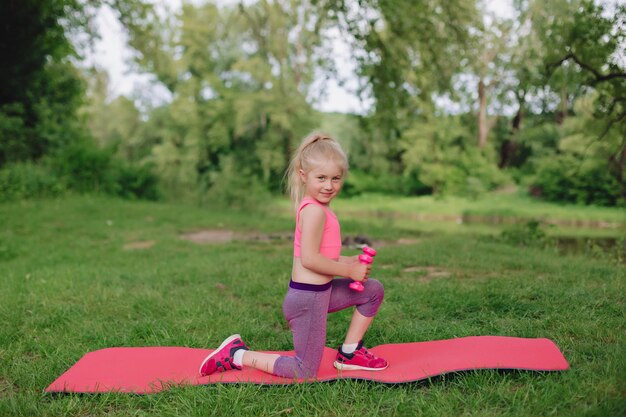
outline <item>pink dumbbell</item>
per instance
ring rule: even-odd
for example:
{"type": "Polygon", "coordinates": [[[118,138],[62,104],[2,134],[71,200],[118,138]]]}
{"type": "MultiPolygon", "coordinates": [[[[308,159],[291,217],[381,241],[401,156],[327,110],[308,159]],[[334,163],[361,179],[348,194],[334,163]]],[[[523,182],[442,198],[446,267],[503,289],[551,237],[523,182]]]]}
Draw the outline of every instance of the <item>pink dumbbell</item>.
{"type": "MultiPolygon", "coordinates": [[[[359,255],[358,259],[360,263],[365,264],[370,264],[373,262],[373,258],[376,254],[376,251],[372,248],[365,246],[363,249],[363,254],[359,255]]],[[[353,290],[361,292],[365,289],[361,281],[355,281],[348,285],[353,290]]]]}
{"type": "Polygon", "coordinates": [[[373,258],[374,257],[376,256],[376,250],[370,247],[366,246],[364,246],[362,250],[363,250],[363,253],[373,258]]]}

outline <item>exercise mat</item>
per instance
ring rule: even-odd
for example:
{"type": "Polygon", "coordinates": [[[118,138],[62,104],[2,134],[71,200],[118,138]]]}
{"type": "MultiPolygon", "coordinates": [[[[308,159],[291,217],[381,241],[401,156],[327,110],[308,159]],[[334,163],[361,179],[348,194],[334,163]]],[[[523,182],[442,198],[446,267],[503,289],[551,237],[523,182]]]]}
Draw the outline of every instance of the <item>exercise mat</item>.
{"type": "MultiPolygon", "coordinates": [[[[338,371],[333,366],[336,354],[336,349],[325,348],[321,365],[315,379],[303,380],[278,377],[250,368],[239,371],[235,370],[203,377],[198,374],[199,365],[213,350],[182,347],[119,347],[107,348],[88,353],[49,386],[45,392],[75,392],[84,393],[115,392],[145,394],[158,392],[176,385],[197,385],[217,383],[284,384],[337,380],[342,378],[368,380],[391,384],[418,381],[453,372],[487,369],[542,371],[562,371],[570,367],[558,348],[551,340],[543,338],[536,339],[496,336],[473,336],[445,340],[379,345],[368,350],[390,362],[388,368],[381,371],[338,371]]],[[[267,352],[294,356],[292,352],[267,352]]]]}

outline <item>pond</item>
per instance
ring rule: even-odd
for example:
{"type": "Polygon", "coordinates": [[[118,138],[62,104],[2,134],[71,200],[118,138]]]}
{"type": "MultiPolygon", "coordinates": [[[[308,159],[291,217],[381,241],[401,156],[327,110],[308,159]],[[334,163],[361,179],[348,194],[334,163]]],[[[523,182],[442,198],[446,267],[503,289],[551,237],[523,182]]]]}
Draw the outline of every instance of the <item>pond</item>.
{"type": "Polygon", "coordinates": [[[555,246],[560,254],[584,254],[596,257],[604,256],[620,260],[626,264],[626,224],[600,220],[568,219],[537,219],[515,216],[484,215],[470,214],[457,215],[441,214],[443,215],[382,211],[346,211],[341,214],[361,219],[374,220],[414,233],[462,233],[499,236],[503,231],[513,228],[522,230],[535,223],[547,240],[549,244],[555,246]]]}
{"type": "Polygon", "coordinates": [[[622,263],[626,264],[626,238],[599,238],[577,237],[555,237],[553,239],[560,254],[589,254],[593,256],[604,256],[612,258],[618,258],[622,263]]]}

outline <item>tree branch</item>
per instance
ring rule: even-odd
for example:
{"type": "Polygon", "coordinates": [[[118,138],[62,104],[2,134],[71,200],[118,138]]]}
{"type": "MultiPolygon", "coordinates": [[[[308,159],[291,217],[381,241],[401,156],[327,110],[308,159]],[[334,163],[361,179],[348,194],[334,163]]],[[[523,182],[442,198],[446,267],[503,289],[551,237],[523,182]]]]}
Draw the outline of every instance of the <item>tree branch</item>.
{"type": "Polygon", "coordinates": [[[626,73],[615,73],[603,74],[594,68],[590,65],[582,61],[575,53],[570,53],[558,61],[548,65],[549,74],[550,73],[564,62],[570,60],[572,60],[582,68],[592,73],[595,79],[593,84],[597,84],[597,83],[611,80],[617,78],[626,78],[626,73]]]}

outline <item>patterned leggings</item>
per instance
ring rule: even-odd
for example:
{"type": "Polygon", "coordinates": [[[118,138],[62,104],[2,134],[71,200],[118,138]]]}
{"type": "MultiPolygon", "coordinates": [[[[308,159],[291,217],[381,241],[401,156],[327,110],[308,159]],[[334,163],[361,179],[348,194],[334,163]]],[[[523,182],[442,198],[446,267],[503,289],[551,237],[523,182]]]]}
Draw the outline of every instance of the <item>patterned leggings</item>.
{"type": "Polygon", "coordinates": [[[273,373],[278,376],[293,378],[310,378],[315,376],[320,365],[326,340],[326,324],[327,314],[353,306],[364,316],[369,317],[375,316],[384,297],[384,287],[378,280],[368,279],[364,284],[365,290],[361,292],[355,291],[347,287],[353,280],[346,278],[337,278],[332,280],[329,288],[321,290],[324,286],[305,284],[294,284],[299,288],[293,288],[291,283],[283,304],[283,312],[290,326],[293,336],[296,357],[282,356],[275,361],[273,373]]]}

